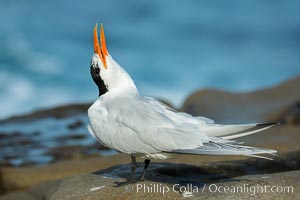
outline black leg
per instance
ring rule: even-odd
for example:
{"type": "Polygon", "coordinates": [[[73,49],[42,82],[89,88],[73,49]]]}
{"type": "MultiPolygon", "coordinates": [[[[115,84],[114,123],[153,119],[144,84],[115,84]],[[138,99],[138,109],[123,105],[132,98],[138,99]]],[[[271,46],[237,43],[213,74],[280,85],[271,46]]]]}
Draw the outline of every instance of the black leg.
{"type": "Polygon", "coordinates": [[[136,157],[132,156],[131,157],[132,164],[131,168],[131,172],[129,176],[128,176],[126,181],[124,182],[114,182],[116,185],[116,187],[122,186],[136,182],[134,181],[134,177],[137,166],[136,157]]]}
{"type": "Polygon", "coordinates": [[[132,167],[131,172],[128,178],[127,177],[127,182],[131,183],[132,182],[133,182],[134,177],[137,166],[136,158],[133,156],[131,156],[132,163],[132,167]]]}
{"type": "Polygon", "coordinates": [[[143,181],[146,173],[146,171],[150,163],[150,159],[145,159],[144,162],[145,164],[144,169],[140,178],[141,181],[143,181]]]}

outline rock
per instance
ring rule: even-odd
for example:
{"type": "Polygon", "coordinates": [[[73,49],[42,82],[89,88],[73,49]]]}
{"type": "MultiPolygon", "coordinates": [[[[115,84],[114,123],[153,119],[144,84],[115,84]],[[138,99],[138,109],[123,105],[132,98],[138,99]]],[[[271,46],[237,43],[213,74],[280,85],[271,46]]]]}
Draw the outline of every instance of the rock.
{"type": "Polygon", "coordinates": [[[0,133],[0,137],[1,141],[3,139],[5,139],[9,137],[19,137],[23,135],[22,133],[18,131],[14,131],[15,132],[6,133],[2,132],[0,133]]]}
{"type": "Polygon", "coordinates": [[[35,186],[26,191],[21,191],[13,192],[0,196],[0,200],[42,200],[49,199],[50,194],[51,194],[56,190],[58,186],[58,182],[57,181],[53,181],[53,182],[42,184],[35,186]]]}
{"type": "Polygon", "coordinates": [[[26,192],[14,192],[3,196],[0,196],[0,200],[38,200],[26,192]]]}
{"type": "Polygon", "coordinates": [[[71,130],[77,129],[78,128],[84,125],[84,124],[81,120],[77,120],[72,123],[68,125],[68,128],[71,130]]]}
{"type": "MultiPolygon", "coordinates": [[[[280,173],[266,174],[261,171],[255,171],[256,175],[253,175],[254,170],[259,170],[264,165],[263,169],[267,171],[271,161],[258,161],[256,158],[249,161],[236,162],[238,161],[220,163],[216,166],[212,163],[208,163],[204,165],[186,164],[156,163],[151,166],[146,177],[146,181],[122,186],[118,186],[115,182],[124,182],[126,175],[128,175],[130,169],[129,165],[125,166],[119,165],[103,171],[99,171],[93,174],[82,174],[64,179],[58,182],[58,186],[54,192],[49,195],[50,199],[60,200],[68,198],[76,200],[77,199],[121,199],[159,199],[163,198],[172,199],[180,199],[184,196],[192,196],[191,199],[209,199],[213,198],[220,199],[239,199],[243,198],[278,199],[292,199],[299,198],[300,194],[296,192],[300,185],[300,170],[280,173]],[[254,194],[251,188],[251,192],[229,193],[215,192],[216,187],[223,187],[237,188],[244,185],[249,188],[258,186],[271,188],[272,186],[287,187],[292,186],[294,192],[286,193],[279,193],[271,194],[267,192],[254,194]],[[243,164],[249,164],[251,167],[247,169],[243,164]],[[188,193],[186,190],[194,191],[194,193],[188,193]]],[[[283,163],[275,161],[280,165],[283,163]]],[[[299,153],[297,153],[298,159],[299,162],[299,153]]],[[[137,171],[141,174],[141,169],[137,171]]]]}
{"type": "Polygon", "coordinates": [[[94,149],[101,150],[107,150],[109,149],[98,142],[96,140],[95,143],[94,143],[89,146],[90,150],[94,149]]]}
{"type": "Polygon", "coordinates": [[[284,108],[275,112],[271,113],[267,116],[266,117],[271,120],[281,122],[281,124],[285,124],[294,126],[295,125],[300,125],[300,101],[298,101],[298,102],[290,106],[284,108]]]}
{"type": "Polygon", "coordinates": [[[43,109],[26,114],[15,116],[10,117],[6,119],[0,120],[0,124],[12,123],[21,122],[29,122],[35,120],[39,120],[45,118],[53,118],[60,119],[65,118],[79,114],[86,113],[88,108],[91,104],[92,103],[87,103],[85,104],[72,104],[59,106],[47,109],[43,109]]]}
{"type": "Polygon", "coordinates": [[[62,160],[70,159],[79,158],[79,159],[83,157],[84,153],[85,152],[87,148],[86,146],[77,145],[73,145],[71,146],[63,146],[51,148],[45,155],[48,155],[54,157],[55,161],[62,160]]]}
{"type": "Polygon", "coordinates": [[[300,80],[300,76],[297,77],[289,80],[277,86],[252,92],[244,93],[235,93],[216,90],[201,90],[194,93],[187,99],[180,110],[184,111],[196,116],[197,115],[208,117],[213,119],[219,123],[239,123],[271,121],[275,118],[268,117],[281,110],[293,105],[300,100],[300,94],[299,90],[300,80]]]}
{"type": "Polygon", "coordinates": [[[300,171],[299,170],[295,171],[270,174],[250,175],[238,177],[228,181],[222,181],[218,183],[211,184],[207,184],[203,192],[194,193],[194,198],[197,199],[199,198],[204,199],[243,199],[279,199],[292,200],[300,198],[300,194],[298,190],[300,186],[300,171]],[[228,188],[227,193],[225,188],[228,188]],[[217,188],[221,191],[216,191],[217,188]]]}
{"type": "Polygon", "coordinates": [[[37,133],[25,133],[16,131],[14,132],[1,133],[0,145],[1,151],[2,149],[0,156],[0,166],[11,166],[15,163],[17,162],[20,167],[20,165],[37,164],[31,160],[30,162],[30,158],[32,155],[29,154],[29,149],[33,151],[40,148],[44,148],[40,143],[40,142],[35,139],[37,133]],[[27,161],[25,160],[28,159],[27,161]]]}
{"type": "Polygon", "coordinates": [[[55,162],[57,161],[64,160],[73,159],[77,159],[77,160],[89,157],[94,157],[95,155],[99,155],[98,149],[99,150],[111,151],[102,145],[98,143],[93,143],[95,144],[87,145],[68,145],[64,146],[54,147],[50,149],[44,155],[53,157],[55,162]]]}
{"type": "MultiPolygon", "coordinates": [[[[91,199],[159,199],[163,198],[172,199],[180,199],[184,196],[194,195],[190,199],[207,198],[231,198],[235,199],[255,197],[255,198],[272,199],[295,199],[299,198],[299,192],[295,191],[300,187],[300,150],[274,157],[274,161],[254,158],[241,160],[221,161],[215,162],[224,157],[213,157],[214,162],[205,162],[206,156],[183,156],[161,162],[152,162],[147,172],[146,181],[128,185],[117,185],[116,182],[124,182],[126,177],[130,171],[130,164],[120,164],[123,163],[128,163],[130,157],[122,155],[115,155],[105,160],[100,158],[77,162],[69,162],[68,165],[61,165],[60,170],[64,172],[64,177],[73,174],[79,174],[56,181],[35,186],[24,192],[16,192],[5,195],[1,199],[13,199],[26,198],[31,200],[30,197],[37,200],[41,199],[91,199]],[[276,186],[292,186],[294,189],[294,193],[288,194],[284,193],[280,194],[261,193],[253,195],[249,193],[240,193],[239,194],[210,192],[209,187],[217,187],[213,185],[235,187],[246,185],[246,187],[267,185],[267,187],[276,186]],[[181,187],[188,188],[191,184],[199,188],[199,192],[190,193],[182,191],[181,187]],[[97,172],[91,173],[82,173],[73,169],[79,166],[83,169],[97,172]],[[163,188],[169,188],[168,192],[162,193],[163,188]],[[160,190],[153,188],[161,188],[160,190]],[[96,171],[96,168],[101,169],[96,171]]],[[[59,179],[57,171],[60,168],[52,166],[52,170],[48,168],[43,171],[35,167],[31,170],[19,172],[28,176],[27,181],[33,177],[37,177],[50,176],[54,179],[59,179]]],[[[140,175],[142,171],[143,163],[139,161],[136,178],[140,175]]],[[[7,179],[4,178],[4,186],[7,186],[7,179]]],[[[8,174],[5,171],[1,174],[8,174]]]]}
{"type": "Polygon", "coordinates": [[[88,200],[98,199],[160,199],[164,198],[169,199],[182,199],[182,197],[191,197],[188,199],[248,199],[252,198],[267,199],[299,199],[300,195],[295,191],[300,185],[299,181],[300,175],[300,171],[294,171],[292,172],[288,172],[272,174],[251,175],[238,177],[228,180],[217,182],[213,182],[208,184],[204,182],[196,183],[189,183],[187,182],[183,183],[172,180],[167,180],[162,183],[147,181],[126,186],[116,187],[113,181],[100,176],[85,174],[67,179],[61,181],[58,189],[50,197],[50,199],[60,200],[68,198],[76,200],[77,199],[90,199],[88,200]],[[261,187],[265,187],[270,188],[274,186],[283,187],[289,187],[289,192],[283,193],[258,192],[256,193],[250,188],[261,187]],[[215,192],[216,188],[236,188],[243,187],[244,184],[251,191],[238,193],[234,192],[215,192]],[[190,190],[195,192],[186,192],[190,190]],[[286,179],[289,181],[284,181],[286,179]]]}
{"type": "Polygon", "coordinates": [[[121,186],[117,186],[115,181],[124,181],[124,178],[110,178],[103,174],[82,174],[71,177],[49,184],[32,188],[29,191],[13,193],[0,197],[0,200],[20,199],[25,200],[40,200],[44,199],[57,200],[63,200],[67,199],[78,200],[86,199],[90,200],[107,199],[116,200],[137,199],[183,199],[183,197],[190,197],[187,199],[238,199],[283,199],[287,200],[300,198],[300,194],[298,190],[300,185],[300,170],[275,173],[271,174],[247,175],[230,178],[216,179],[212,178],[214,177],[181,181],[184,174],[178,177],[159,176],[154,182],[152,179],[132,184],[121,186]],[[273,186],[283,192],[268,192],[273,186]],[[266,191],[260,189],[261,187],[269,189],[266,191]],[[225,190],[226,187],[232,190],[225,190]],[[219,192],[215,190],[218,188],[219,192]]]}
{"type": "Polygon", "coordinates": [[[62,142],[60,143],[68,142],[74,140],[79,140],[84,139],[89,135],[82,133],[72,133],[68,135],[64,135],[56,137],[55,136],[55,140],[57,140],[57,142],[62,142]]]}
{"type": "Polygon", "coordinates": [[[128,157],[123,155],[116,155],[111,158],[105,157],[96,157],[77,160],[62,161],[44,166],[39,166],[17,167],[2,167],[0,173],[2,176],[1,180],[2,182],[2,191],[6,192],[23,189],[26,189],[38,184],[55,180],[81,173],[93,172],[100,169],[104,169],[111,166],[116,164],[127,163],[128,161],[128,157]]]}
{"type": "MultiPolygon", "coordinates": [[[[116,187],[113,181],[125,181],[122,179],[112,179],[97,175],[93,174],[84,174],[68,178],[59,182],[59,186],[55,192],[51,195],[49,199],[52,200],[71,199],[76,200],[87,199],[91,200],[106,199],[120,199],[124,200],[139,199],[161,199],[164,195],[157,193],[151,193],[147,194],[141,193],[136,194],[133,190],[132,185],[126,186],[116,187]]],[[[181,196],[175,193],[171,193],[167,195],[169,199],[176,199],[181,196]]],[[[150,184],[156,182],[150,182],[146,182],[150,184]]],[[[167,184],[162,184],[163,187],[167,184]]]]}
{"type": "MultiPolygon", "coordinates": [[[[111,151],[99,143],[97,142],[94,143],[89,145],[63,145],[56,147],[54,147],[48,150],[44,155],[52,157],[54,162],[71,159],[81,159],[89,157],[92,157],[96,155],[99,155],[99,150],[109,151],[111,151]]],[[[69,137],[74,137],[72,136],[71,136],[69,137]]]]}

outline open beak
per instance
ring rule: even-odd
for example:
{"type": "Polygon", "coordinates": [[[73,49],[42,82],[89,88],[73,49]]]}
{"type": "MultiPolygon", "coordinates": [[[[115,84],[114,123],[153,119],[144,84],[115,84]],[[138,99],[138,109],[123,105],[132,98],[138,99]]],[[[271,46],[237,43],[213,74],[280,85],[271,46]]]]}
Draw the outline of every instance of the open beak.
{"type": "Polygon", "coordinates": [[[108,56],[108,52],[106,47],[106,43],[104,31],[103,25],[101,23],[100,32],[100,36],[101,46],[100,46],[98,38],[97,27],[97,22],[94,28],[93,38],[94,44],[94,53],[97,53],[101,60],[105,68],[106,69],[107,69],[106,56],[108,56]]]}

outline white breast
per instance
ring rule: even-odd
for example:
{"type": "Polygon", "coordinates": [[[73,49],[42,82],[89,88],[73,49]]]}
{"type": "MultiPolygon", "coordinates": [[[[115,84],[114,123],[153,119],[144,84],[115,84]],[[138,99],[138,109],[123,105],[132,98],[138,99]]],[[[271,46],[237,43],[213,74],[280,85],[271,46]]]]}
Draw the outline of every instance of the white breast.
{"type": "Polygon", "coordinates": [[[120,119],[120,115],[116,114],[116,112],[112,110],[114,108],[109,108],[110,105],[106,103],[100,98],[94,102],[92,106],[88,110],[88,115],[92,131],[91,135],[95,138],[102,144],[107,147],[124,153],[131,154],[136,154],[149,155],[153,153],[158,153],[159,151],[148,145],[140,141],[136,132],[129,128],[124,125],[120,119]]]}

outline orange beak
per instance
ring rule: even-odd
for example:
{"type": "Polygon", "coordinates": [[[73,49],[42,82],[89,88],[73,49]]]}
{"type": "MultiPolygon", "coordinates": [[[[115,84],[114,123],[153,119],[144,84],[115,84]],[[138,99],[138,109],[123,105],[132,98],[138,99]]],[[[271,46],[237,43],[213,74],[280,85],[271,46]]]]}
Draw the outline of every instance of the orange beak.
{"type": "Polygon", "coordinates": [[[105,38],[103,25],[101,24],[100,30],[100,34],[101,48],[100,46],[98,38],[97,27],[97,23],[94,28],[93,40],[94,42],[94,53],[97,53],[101,60],[105,68],[106,69],[107,69],[106,56],[108,56],[108,52],[106,46],[106,42],[105,38]]]}

